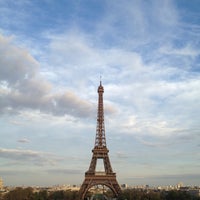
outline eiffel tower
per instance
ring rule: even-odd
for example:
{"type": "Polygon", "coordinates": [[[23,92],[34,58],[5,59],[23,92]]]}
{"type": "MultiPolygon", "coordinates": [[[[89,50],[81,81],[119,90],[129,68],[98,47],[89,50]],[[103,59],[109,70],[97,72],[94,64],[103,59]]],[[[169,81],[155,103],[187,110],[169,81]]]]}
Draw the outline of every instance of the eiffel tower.
{"type": "Polygon", "coordinates": [[[109,150],[108,149],[107,150],[105,133],[104,118],[103,97],[104,89],[100,80],[100,84],[98,88],[98,106],[97,123],[96,132],[95,145],[92,151],[93,155],[91,161],[88,171],[85,172],[85,178],[83,182],[79,191],[79,198],[80,200],[84,200],[85,197],[87,192],[91,187],[99,185],[106,186],[112,191],[114,196],[117,197],[121,192],[120,186],[119,185],[116,179],[116,173],[113,172],[109,158],[108,154],[109,150]],[[104,168],[105,172],[100,172],[96,171],[97,159],[103,159],[104,168]]]}

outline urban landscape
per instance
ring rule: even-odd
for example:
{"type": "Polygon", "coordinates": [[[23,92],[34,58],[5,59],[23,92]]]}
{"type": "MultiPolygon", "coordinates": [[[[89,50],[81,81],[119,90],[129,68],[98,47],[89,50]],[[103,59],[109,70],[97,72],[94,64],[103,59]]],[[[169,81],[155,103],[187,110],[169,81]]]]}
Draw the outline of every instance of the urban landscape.
{"type": "Polygon", "coordinates": [[[0,0],[0,142],[0,200],[200,200],[200,73],[200,0],[194,0],[72,0],[0,0]]]}
{"type": "MultiPolygon", "coordinates": [[[[2,178],[0,181],[0,200],[25,200],[23,199],[31,200],[78,200],[78,193],[81,185],[56,185],[51,187],[29,186],[30,187],[24,186],[4,186],[2,178]]],[[[173,187],[172,185],[166,186],[161,186],[153,187],[148,185],[134,186],[130,186],[126,184],[121,184],[122,194],[119,199],[142,200],[142,199],[163,200],[200,200],[200,186],[184,186],[183,183],[179,183],[173,187]]],[[[92,194],[110,194],[108,190],[104,190],[104,193],[102,193],[102,190],[98,190],[98,188],[93,188],[90,192],[92,197],[92,194]]],[[[99,198],[91,198],[91,199],[102,200],[112,199],[113,198],[99,196],[99,198]]]]}

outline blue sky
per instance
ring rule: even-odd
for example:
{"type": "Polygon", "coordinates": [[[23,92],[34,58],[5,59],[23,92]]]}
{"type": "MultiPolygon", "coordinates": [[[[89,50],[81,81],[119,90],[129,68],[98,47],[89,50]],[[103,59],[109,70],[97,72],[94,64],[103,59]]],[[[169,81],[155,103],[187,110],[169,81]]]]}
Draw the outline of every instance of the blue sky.
{"type": "Polygon", "coordinates": [[[44,185],[67,184],[81,184],[84,178],[84,172],[88,170],[92,154],[96,133],[97,89],[101,75],[104,88],[105,121],[107,144],[113,169],[117,174],[117,178],[120,184],[125,183],[132,185],[148,184],[153,185],[162,185],[175,184],[182,182],[186,185],[200,185],[200,124],[200,36],[200,4],[198,0],[183,1],[157,0],[137,1],[119,0],[115,1],[101,0],[79,0],[75,1],[63,0],[56,1],[50,0],[19,1],[1,0],[0,5],[0,135],[0,175],[3,179],[5,185],[44,185]]]}

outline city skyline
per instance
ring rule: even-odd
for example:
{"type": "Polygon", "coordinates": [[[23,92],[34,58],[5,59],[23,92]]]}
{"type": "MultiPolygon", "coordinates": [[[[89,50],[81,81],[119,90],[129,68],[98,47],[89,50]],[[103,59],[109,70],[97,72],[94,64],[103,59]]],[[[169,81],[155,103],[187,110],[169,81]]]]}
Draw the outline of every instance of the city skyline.
{"type": "Polygon", "coordinates": [[[57,2],[49,0],[24,1],[2,0],[0,4],[0,136],[0,173],[5,185],[36,185],[81,184],[84,179],[84,174],[87,170],[92,154],[91,150],[94,146],[96,130],[97,104],[98,97],[97,89],[101,75],[104,90],[105,126],[106,141],[113,170],[117,173],[117,177],[119,184],[139,185],[143,184],[156,185],[175,185],[181,181],[186,185],[200,185],[200,175],[199,171],[200,163],[200,65],[200,8],[198,0],[185,1],[156,0],[144,1],[120,1],[112,2],[108,0],[94,1],[89,0],[77,1],[62,0],[57,2]]]}

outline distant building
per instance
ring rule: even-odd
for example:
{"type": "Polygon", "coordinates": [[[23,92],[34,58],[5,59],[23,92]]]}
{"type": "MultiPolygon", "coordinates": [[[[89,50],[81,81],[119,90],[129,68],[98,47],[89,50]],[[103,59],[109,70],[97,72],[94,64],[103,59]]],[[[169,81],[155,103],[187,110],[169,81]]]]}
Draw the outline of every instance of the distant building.
{"type": "Polygon", "coordinates": [[[178,188],[176,189],[181,189],[179,188],[183,187],[183,183],[181,182],[179,182],[176,187],[178,188]]]}
{"type": "Polygon", "coordinates": [[[3,188],[3,181],[1,177],[0,179],[0,190],[4,189],[3,188]]]}
{"type": "Polygon", "coordinates": [[[128,185],[126,184],[122,184],[121,187],[123,189],[127,189],[128,187],[128,185]]]}

